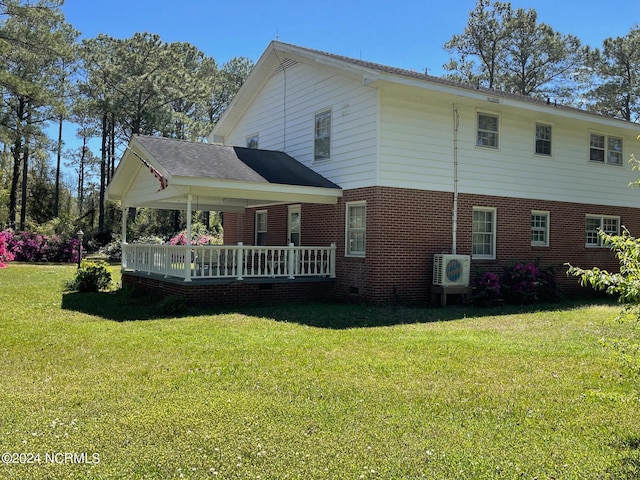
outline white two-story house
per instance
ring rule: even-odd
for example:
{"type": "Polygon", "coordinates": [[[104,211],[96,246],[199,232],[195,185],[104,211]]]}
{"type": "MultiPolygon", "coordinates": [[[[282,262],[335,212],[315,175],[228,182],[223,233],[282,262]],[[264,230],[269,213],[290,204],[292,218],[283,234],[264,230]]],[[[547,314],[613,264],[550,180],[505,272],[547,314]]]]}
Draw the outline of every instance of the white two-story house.
{"type": "MultiPolygon", "coordinates": [[[[307,188],[324,188],[322,200],[309,190],[297,195],[285,179],[275,183],[290,195],[257,196],[246,193],[228,209],[221,204],[209,205],[223,211],[225,244],[260,247],[332,245],[330,285],[322,284],[323,294],[336,297],[353,296],[370,302],[425,301],[432,283],[435,254],[469,255],[471,278],[477,269],[499,271],[515,259],[557,266],[559,283],[568,292],[579,288],[576,280],[565,276],[563,263],[615,269],[617,264],[611,252],[601,244],[596,231],[619,232],[623,226],[640,235],[640,193],[628,186],[640,176],[627,161],[633,153],[640,156],[640,125],[609,118],[542,100],[452,82],[444,79],[272,41],[208,139],[210,149],[219,145],[282,154],[319,176],[307,188]]],[[[172,174],[147,150],[145,159],[166,177],[172,174]]],[[[120,185],[111,197],[125,200],[128,190],[120,185]]],[[[280,169],[265,156],[255,161],[280,169]]]]}

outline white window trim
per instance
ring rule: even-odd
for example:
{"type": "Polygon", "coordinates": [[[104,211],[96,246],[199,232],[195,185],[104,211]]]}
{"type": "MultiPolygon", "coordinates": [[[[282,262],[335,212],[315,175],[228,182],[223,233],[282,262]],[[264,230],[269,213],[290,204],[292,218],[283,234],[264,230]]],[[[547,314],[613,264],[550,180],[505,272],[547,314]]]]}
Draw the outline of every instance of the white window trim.
{"type": "Polygon", "coordinates": [[[258,234],[263,233],[267,234],[268,230],[268,210],[256,210],[254,218],[254,223],[255,227],[254,230],[254,245],[258,246],[258,234]],[[263,214],[265,215],[265,223],[266,230],[259,230],[259,226],[258,217],[263,214]]]}
{"type": "Polygon", "coordinates": [[[366,201],[354,201],[350,202],[345,202],[345,256],[347,257],[364,258],[366,255],[367,233],[366,216],[366,208],[367,204],[366,201]],[[365,224],[363,229],[364,231],[364,251],[354,253],[350,251],[349,244],[349,235],[350,231],[349,224],[350,216],[349,212],[352,207],[358,207],[363,205],[365,208],[365,224]]]}
{"type": "Polygon", "coordinates": [[[312,143],[312,149],[313,161],[318,163],[330,161],[332,156],[332,149],[333,127],[333,117],[331,108],[325,108],[318,111],[314,112],[313,116],[312,143]],[[316,158],[316,123],[318,116],[329,115],[329,155],[324,158],[316,158]]]}
{"type": "Polygon", "coordinates": [[[492,149],[499,150],[500,146],[501,126],[501,117],[498,113],[485,111],[476,111],[476,126],[474,134],[475,134],[475,139],[474,141],[475,147],[485,149],[492,149]],[[480,145],[478,142],[478,134],[480,130],[479,125],[480,124],[479,117],[481,115],[495,117],[497,121],[496,142],[498,144],[494,146],[490,145],[480,145]]]}
{"type": "Polygon", "coordinates": [[[603,219],[613,219],[617,220],[617,231],[608,233],[615,235],[620,235],[621,221],[620,216],[610,215],[585,214],[585,229],[584,233],[585,239],[585,248],[608,248],[607,246],[602,244],[600,235],[597,236],[597,244],[587,243],[587,234],[586,225],[587,219],[600,219],[600,225],[599,230],[602,229],[603,219]]]}
{"type": "Polygon", "coordinates": [[[482,260],[496,260],[496,236],[497,214],[497,208],[493,207],[488,207],[474,206],[472,209],[472,251],[473,249],[473,213],[476,211],[491,212],[493,213],[492,232],[491,231],[492,237],[492,255],[477,254],[473,254],[472,257],[473,259],[482,260]]]}
{"type": "MultiPolygon", "coordinates": [[[[550,244],[550,211],[543,211],[533,210],[531,212],[531,216],[536,215],[542,216],[546,216],[546,229],[545,234],[546,242],[535,242],[531,239],[531,246],[538,247],[548,247],[550,244]]],[[[532,229],[533,231],[533,226],[532,229]]]]}
{"type": "Polygon", "coordinates": [[[624,164],[624,137],[622,136],[610,135],[600,131],[591,130],[593,131],[589,131],[588,138],[588,162],[592,164],[596,164],[617,167],[622,167],[624,164]],[[602,162],[595,160],[591,160],[591,136],[594,135],[604,137],[604,161],[602,162]],[[621,141],[622,148],[621,155],[621,159],[620,163],[611,163],[609,160],[609,154],[611,150],[609,149],[610,139],[616,139],[621,141]]]}
{"type": "Polygon", "coordinates": [[[554,151],[554,125],[548,122],[536,121],[534,127],[534,155],[544,158],[552,158],[554,151]],[[551,129],[550,148],[550,154],[540,153],[537,152],[537,130],[538,126],[548,127],[551,129]]]}

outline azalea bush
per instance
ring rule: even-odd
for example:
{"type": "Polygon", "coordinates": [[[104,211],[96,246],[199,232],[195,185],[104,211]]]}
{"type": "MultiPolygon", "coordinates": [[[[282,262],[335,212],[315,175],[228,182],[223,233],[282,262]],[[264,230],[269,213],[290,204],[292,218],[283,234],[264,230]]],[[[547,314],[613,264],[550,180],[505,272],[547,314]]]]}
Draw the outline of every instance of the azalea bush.
{"type": "Polygon", "coordinates": [[[5,243],[5,247],[8,252],[13,255],[13,260],[25,262],[67,262],[72,263],[77,262],[78,248],[78,240],[74,237],[65,237],[58,235],[45,235],[33,232],[21,232],[15,233],[10,230],[5,230],[2,234],[5,243]]]}
{"type": "Polygon", "coordinates": [[[4,231],[0,233],[0,268],[6,268],[6,263],[11,261],[14,259],[14,255],[7,249],[7,240],[9,233],[4,231]]]}
{"type": "Polygon", "coordinates": [[[490,305],[501,299],[508,303],[517,305],[538,302],[554,302],[560,300],[560,293],[557,283],[555,272],[552,266],[542,267],[536,262],[528,262],[514,261],[504,269],[501,275],[489,271],[477,274],[474,286],[474,302],[479,305],[490,305]]]}
{"type": "Polygon", "coordinates": [[[474,296],[473,294],[474,303],[478,305],[490,305],[495,303],[501,297],[501,288],[499,278],[494,272],[486,272],[477,275],[474,287],[474,296]]]}
{"type": "MultiPolygon", "coordinates": [[[[211,232],[203,225],[195,222],[192,226],[191,245],[218,245],[222,244],[222,233],[211,232]]],[[[187,245],[187,233],[185,229],[170,239],[169,243],[172,245],[187,245]]]]}

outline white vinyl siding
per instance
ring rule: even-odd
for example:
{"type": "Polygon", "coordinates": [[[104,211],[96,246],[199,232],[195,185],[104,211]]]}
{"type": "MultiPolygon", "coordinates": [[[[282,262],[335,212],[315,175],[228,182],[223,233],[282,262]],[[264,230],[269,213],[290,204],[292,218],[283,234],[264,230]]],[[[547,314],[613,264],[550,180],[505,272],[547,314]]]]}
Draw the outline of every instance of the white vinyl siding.
{"type": "Polygon", "coordinates": [[[260,131],[260,149],[283,151],[345,189],[372,186],[376,180],[377,140],[378,124],[377,89],[363,86],[362,81],[324,69],[321,67],[299,63],[283,71],[277,72],[269,79],[237,124],[224,139],[227,145],[244,145],[247,136],[260,131]],[[314,161],[314,115],[331,109],[331,161],[314,161]]]}
{"type": "Polygon", "coordinates": [[[596,215],[586,215],[585,222],[585,247],[603,247],[602,240],[598,232],[601,230],[610,235],[619,235],[620,231],[620,217],[616,216],[596,215]]]}
{"type": "Polygon", "coordinates": [[[496,254],[495,248],[496,246],[496,209],[485,207],[473,207],[472,226],[472,255],[474,259],[496,259],[496,254]]]}
{"type": "Polygon", "coordinates": [[[346,204],[346,237],[345,241],[346,247],[346,256],[364,257],[366,245],[366,202],[351,202],[346,204]]]}

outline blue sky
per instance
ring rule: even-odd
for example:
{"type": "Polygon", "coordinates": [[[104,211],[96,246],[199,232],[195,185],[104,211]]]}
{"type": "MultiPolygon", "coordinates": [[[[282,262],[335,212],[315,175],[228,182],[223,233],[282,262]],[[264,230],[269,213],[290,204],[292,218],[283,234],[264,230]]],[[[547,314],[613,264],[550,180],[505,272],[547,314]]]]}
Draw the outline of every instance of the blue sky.
{"type": "MultiPolygon", "coordinates": [[[[454,35],[463,31],[470,11],[475,7],[475,0],[341,0],[308,1],[302,0],[94,0],[66,0],[62,9],[68,21],[88,39],[102,33],[118,38],[127,38],[138,32],[156,33],[166,42],[182,41],[191,43],[221,64],[236,56],[244,56],[256,62],[271,40],[278,38],[284,42],[397,67],[422,71],[428,68],[430,74],[441,75],[448,56],[441,46],[454,35]]],[[[510,3],[515,8],[535,8],[540,20],[563,34],[574,34],[591,47],[599,47],[605,38],[626,35],[632,26],[640,22],[640,0],[515,0],[510,3]]]]}
{"type": "MultiPolygon", "coordinates": [[[[234,57],[246,57],[256,62],[270,41],[275,39],[305,47],[402,68],[438,75],[444,74],[442,67],[450,58],[441,46],[455,34],[463,32],[470,12],[475,6],[476,0],[326,0],[322,1],[284,0],[66,0],[62,9],[68,22],[81,32],[81,38],[92,38],[101,33],[117,38],[128,38],[137,32],[156,33],[166,42],[190,42],[221,65],[234,57]]],[[[640,0],[515,0],[510,3],[515,8],[535,8],[540,20],[563,34],[574,34],[591,47],[600,47],[604,38],[625,36],[634,24],[640,23],[640,0]]],[[[65,148],[77,147],[74,126],[65,128],[65,148]]],[[[99,141],[90,145],[99,157],[99,141]]]]}

